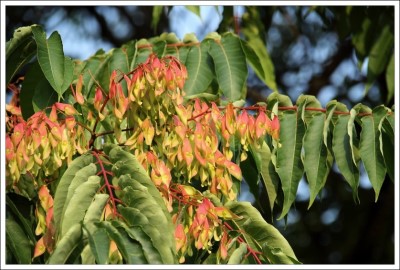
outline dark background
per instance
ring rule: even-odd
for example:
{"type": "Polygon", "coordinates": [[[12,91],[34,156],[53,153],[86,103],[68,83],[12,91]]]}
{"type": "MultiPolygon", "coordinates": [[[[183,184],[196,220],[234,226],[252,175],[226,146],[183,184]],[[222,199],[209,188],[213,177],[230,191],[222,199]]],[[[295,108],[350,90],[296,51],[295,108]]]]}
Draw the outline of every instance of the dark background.
{"type": "MultiPolygon", "coordinates": [[[[328,8],[312,11],[307,7],[270,7],[258,6],[257,10],[264,28],[267,47],[275,67],[275,74],[279,92],[290,96],[294,103],[301,93],[317,96],[323,107],[331,98],[347,104],[349,108],[360,102],[372,108],[376,105],[386,103],[386,84],[384,76],[380,76],[367,95],[363,95],[366,77],[365,64],[358,62],[350,37],[341,37],[339,25],[341,20],[328,8]]],[[[307,264],[394,264],[394,183],[387,177],[384,183],[378,201],[374,203],[374,194],[365,171],[361,172],[359,193],[360,204],[354,202],[350,188],[336,168],[334,167],[320,196],[309,210],[307,210],[309,197],[307,183],[304,178],[300,184],[296,203],[289,213],[286,226],[284,220],[277,221],[274,213],[273,222],[287,239],[301,262],[307,264]]],[[[51,7],[29,6],[6,6],[6,40],[10,39],[15,29],[19,27],[34,24],[42,24],[48,34],[55,30],[59,31],[63,40],[65,53],[72,57],[85,59],[102,47],[105,50],[120,46],[129,40],[154,37],[164,32],[175,32],[181,39],[185,31],[195,32],[200,41],[209,31],[240,31],[240,17],[247,9],[243,7],[217,8],[202,8],[202,19],[182,7],[170,7],[164,9],[156,28],[152,27],[153,6],[120,6],[116,7],[98,6],[63,6],[51,7]],[[235,25],[232,15],[237,16],[235,25]]],[[[271,90],[255,77],[250,74],[248,81],[248,102],[253,103],[264,100],[271,90]]],[[[374,12],[394,17],[393,7],[374,7],[374,12]]],[[[250,193],[243,192],[241,199],[253,200],[250,193]]],[[[394,101],[392,99],[386,106],[391,107],[394,101]]],[[[270,215],[266,214],[266,220],[272,220],[270,215]]]]}

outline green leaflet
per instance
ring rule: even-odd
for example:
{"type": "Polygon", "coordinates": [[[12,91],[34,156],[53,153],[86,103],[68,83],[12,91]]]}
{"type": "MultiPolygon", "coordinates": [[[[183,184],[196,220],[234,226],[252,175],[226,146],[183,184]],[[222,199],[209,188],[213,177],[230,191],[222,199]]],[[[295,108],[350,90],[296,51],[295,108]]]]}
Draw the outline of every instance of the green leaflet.
{"type": "MultiPolygon", "coordinates": [[[[16,260],[20,264],[30,264],[32,255],[31,253],[32,247],[31,243],[23,230],[20,226],[18,222],[10,218],[6,218],[6,243],[7,247],[12,253],[16,260]]],[[[12,254],[6,254],[6,256],[10,256],[12,254]]]]}
{"type": "Polygon", "coordinates": [[[243,217],[240,219],[234,219],[229,222],[233,223],[240,231],[247,244],[253,249],[262,252],[262,256],[268,261],[276,261],[279,263],[287,263],[279,261],[279,257],[273,257],[269,254],[265,252],[264,245],[266,245],[270,248],[279,248],[283,254],[293,259],[293,263],[298,261],[292,249],[287,241],[275,227],[267,223],[256,209],[248,202],[228,202],[225,206],[237,215],[243,217]]]}
{"type": "Polygon", "coordinates": [[[96,260],[91,250],[91,249],[90,245],[86,245],[83,249],[82,253],[81,254],[81,263],[84,264],[95,264],[96,262],[96,260]]]}
{"type": "Polygon", "coordinates": [[[338,115],[336,122],[334,122],[333,136],[332,141],[332,147],[336,163],[340,171],[352,189],[353,191],[353,197],[355,201],[359,201],[358,196],[359,174],[358,164],[355,164],[353,160],[353,154],[351,146],[354,142],[350,141],[350,137],[347,130],[350,117],[350,115],[338,115]]]}
{"type": "Polygon", "coordinates": [[[383,155],[382,154],[382,142],[381,133],[382,123],[385,118],[387,113],[387,109],[383,106],[377,106],[372,112],[372,116],[365,116],[361,118],[362,125],[362,129],[360,137],[360,155],[371,183],[374,189],[375,193],[375,202],[378,199],[380,190],[384,181],[386,172],[386,168],[383,155]]]}
{"type": "Polygon", "coordinates": [[[98,264],[105,264],[108,262],[110,242],[107,232],[105,228],[101,228],[98,226],[96,226],[94,221],[84,223],[84,227],[88,237],[88,240],[91,252],[94,256],[95,260],[98,264]]]}
{"type": "Polygon", "coordinates": [[[92,56],[84,62],[84,67],[81,71],[83,75],[83,88],[82,92],[87,98],[94,96],[94,92],[92,88],[99,86],[108,94],[108,86],[110,73],[109,75],[108,71],[107,66],[110,59],[109,55],[104,53],[104,51],[100,50],[96,54],[92,56]]]}
{"type": "Polygon", "coordinates": [[[248,72],[244,53],[239,38],[231,33],[224,34],[220,41],[216,40],[210,41],[210,48],[209,52],[214,61],[216,77],[223,95],[231,102],[245,98],[246,94],[244,90],[248,72]]]}
{"type": "Polygon", "coordinates": [[[62,219],[61,230],[61,236],[65,234],[72,226],[82,221],[85,215],[87,210],[92,202],[93,198],[100,186],[100,177],[96,176],[90,176],[87,181],[80,185],[74,192],[66,208],[62,219]]]}
{"type": "Polygon", "coordinates": [[[53,206],[54,213],[54,217],[55,227],[59,230],[64,210],[64,205],[67,199],[68,191],[70,185],[78,171],[95,161],[94,160],[93,156],[89,154],[85,154],[73,160],[70,164],[68,168],[64,173],[61,178],[56,190],[54,197],[54,208],[53,206]]]}
{"type": "Polygon", "coordinates": [[[269,205],[272,213],[277,196],[279,184],[279,178],[275,171],[275,169],[271,159],[271,152],[269,147],[267,143],[264,141],[260,149],[256,149],[250,145],[250,151],[254,158],[257,169],[261,176],[264,183],[265,188],[268,195],[269,205]]]}
{"type": "Polygon", "coordinates": [[[153,9],[152,16],[152,20],[151,25],[153,29],[156,29],[158,25],[164,6],[154,6],[153,9]]]}
{"type": "Polygon", "coordinates": [[[310,193],[310,200],[308,208],[310,208],[314,201],[317,195],[325,185],[328,174],[332,165],[332,159],[326,146],[324,143],[323,132],[325,121],[325,114],[321,113],[316,113],[308,124],[304,139],[304,167],[309,185],[310,193]]]}
{"type": "Polygon", "coordinates": [[[74,67],[71,58],[64,56],[61,38],[58,32],[53,32],[49,38],[50,39],[46,39],[46,34],[43,30],[41,26],[34,25],[32,28],[32,32],[36,41],[37,47],[37,55],[39,63],[44,74],[47,79],[51,85],[58,94],[58,100],[60,100],[61,96],[69,86],[73,79],[73,71],[74,67]]]}
{"type": "Polygon", "coordinates": [[[238,248],[234,250],[230,256],[229,260],[227,264],[241,264],[241,263],[247,252],[247,244],[245,243],[241,243],[238,248]]]}
{"type": "Polygon", "coordinates": [[[269,55],[266,46],[260,38],[259,36],[252,33],[246,29],[242,29],[246,36],[248,40],[248,42],[241,40],[242,47],[245,54],[247,60],[259,78],[271,89],[277,93],[278,90],[275,78],[274,66],[272,60],[269,55]]]}
{"type": "Polygon", "coordinates": [[[103,221],[96,224],[99,228],[103,228],[106,230],[108,237],[112,239],[117,245],[118,249],[121,253],[124,259],[126,264],[144,264],[149,263],[144,256],[143,251],[140,244],[136,241],[129,237],[125,230],[118,221],[113,221],[109,222],[107,221],[103,221]]]}
{"type": "Polygon", "coordinates": [[[199,45],[191,46],[187,56],[185,64],[188,72],[188,77],[186,81],[184,86],[184,90],[187,96],[198,94],[205,92],[208,88],[214,76],[210,66],[210,57],[208,51],[209,46],[208,41],[204,41],[199,45]]]}
{"type": "Polygon", "coordinates": [[[119,210],[131,227],[139,226],[143,232],[134,229],[126,232],[130,235],[137,238],[143,246],[142,248],[148,247],[143,251],[145,257],[150,257],[149,249],[156,248],[160,254],[160,262],[165,263],[176,263],[175,249],[174,228],[170,215],[158,190],[141,165],[132,154],[128,153],[118,146],[109,145],[105,147],[105,151],[109,156],[112,163],[114,164],[112,169],[115,176],[119,178],[118,183],[122,191],[121,198],[127,207],[120,206],[119,210]],[[147,237],[151,240],[153,246],[149,246],[146,241],[147,237]]]}
{"type": "Polygon", "coordinates": [[[98,264],[103,264],[107,263],[108,258],[109,254],[109,246],[110,242],[108,237],[104,228],[98,228],[94,223],[99,221],[102,217],[105,206],[109,199],[109,195],[105,194],[96,194],[94,197],[92,202],[88,208],[83,220],[83,224],[86,234],[87,232],[91,253],[98,264]]]}
{"type": "Polygon", "coordinates": [[[47,264],[62,264],[66,263],[68,259],[77,247],[81,244],[82,240],[82,226],[79,222],[75,224],[69,228],[67,232],[58,242],[55,249],[48,260],[47,264]]]}
{"type": "Polygon", "coordinates": [[[284,111],[280,119],[280,141],[281,147],[277,149],[276,158],[276,170],[281,180],[283,193],[284,193],[284,199],[282,212],[279,218],[280,219],[286,215],[295,199],[299,182],[300,182],[303,172],[304,167],[301,158],[301,151],[303,138],[305,131],[305,126],[300,116],[303,106],[302,104],[298,109],[299,113],[292,111],[284,111]]]}
{"type": "Polygon", "coordinates": [[[368,68],[367,77],[367,82],[365,88],[365,95],[370,88],[377,77],[383,72],[384,72],[387,67],[388,62],[392,54],[394,43],[394,37],[393,32],[390,25],[386,25],[381,31],[371,50],[369,54],[368,68]]]}
{"type": "Polygon", "coordinates": [[[36,44],[32,36],[32,30],[30,26],[25,27],[20,27],[14,31],[13,38],[6,42],[6,76],[5,80],[6,84],[10,83],[11,81],[21,68],[27,64],[31,60],[34,55],[36,51],[36,44]]]}

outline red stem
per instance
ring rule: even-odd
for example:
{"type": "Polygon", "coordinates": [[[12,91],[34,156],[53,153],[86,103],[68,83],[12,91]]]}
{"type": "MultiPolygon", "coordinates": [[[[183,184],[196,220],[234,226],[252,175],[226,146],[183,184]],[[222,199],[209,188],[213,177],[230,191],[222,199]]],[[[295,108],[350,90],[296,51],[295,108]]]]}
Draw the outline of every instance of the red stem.
{"type": "Polygon", "coordinates": [[[113,209],[113,213],[114,219],[117,215],[118,217],[118,214],[116,206],[116,202],[120,202],[121,201],[116,198],[115,199],[112,189],[114,188],[110,183],[108,180],[107,173],[107,172],[104,167],[102,160],[101,160],[99,155],[96,151],[92,151],[93,156],[96,158],[101,169],[105,183],[104,185],[106,186],[109,194],[113,209]]]}

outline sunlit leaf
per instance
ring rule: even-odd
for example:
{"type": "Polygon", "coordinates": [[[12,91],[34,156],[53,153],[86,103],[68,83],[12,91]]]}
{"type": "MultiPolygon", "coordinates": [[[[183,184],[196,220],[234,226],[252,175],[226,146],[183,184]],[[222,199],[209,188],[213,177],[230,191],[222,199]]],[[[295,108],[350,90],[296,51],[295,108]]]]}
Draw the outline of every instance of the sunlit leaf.
{"type": "Polygon", "coordinates": [[[233,251],[229,258],[229,260],[227,264],[241,264],[241,263],[245,256],[247,252],[247,244],[243,243],[241,243],[238,248],[233,251]]]}
{"type": "Polygon", "coordinates": [[[244,53],[241,44],[240,39],[236,36],[228,32],[227,34],[223,35],[220,41],[216,40],[210,42],[210,54],[213,59],[217,78],[222,94],[226,97],[228,101],[236,101],[245,98],[246,93],[243,91],[246,81],[248,72],[244,53]]]}
{"type": "MultiPolygon", "coordinates": [[[[224,205],[237,215],[242,217],[242,219],[235,219],[231,221],[239,230],[247,244],[253,249],[257,251],[262,252],[262,256],[268,261],[272,259],[265,251],[263,248],[264,244],[270,248],[278,248],[288,257],[292,258],[294,263],[297,259],[291,247],[287,241],[275,227],[267,223],[256,209],[248,202],[230,202],[224,205]]],[[[284,263],[283,261],[278,263],[284,263]]]]}
{"type": "Polygon", "coordinates": [[[394,95],[394,52],[391,57],[387,66],[386,73],[386,80],[387,88],[388,92],[386,100],[386,103],[390,102],[394,95]]]}
{"type": "Polygon", "coordinates": [[[49,264],[65,264],[75,249],[81,244],[82,240],[82,227],[80,223],[75,223],[72,227],[68,228],[68,230],[64,236],[59,240],[54,251],[51,255],[47,262],[49,264]]]}

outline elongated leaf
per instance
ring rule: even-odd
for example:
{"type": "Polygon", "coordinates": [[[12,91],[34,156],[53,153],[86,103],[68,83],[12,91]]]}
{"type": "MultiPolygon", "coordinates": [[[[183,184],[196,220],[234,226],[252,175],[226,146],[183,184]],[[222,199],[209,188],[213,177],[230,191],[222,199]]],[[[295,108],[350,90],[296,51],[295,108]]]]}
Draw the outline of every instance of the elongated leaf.
{"type": "Polygon", "coordinates": [[[263,250],[263,246],[266,245],[271,248],[279,248],[287,256],[292,258],[297,261],[297,259],[291,247],[287,241],[275,227],[265,222],[260,213],[248,202],[228,202],[225,206],[238,216],[243,217],[240,219],[234,219],[230,221],[239,229],[248,245],[253,249],[262,252],[262,256],[268,261],[271,260],[270,256],[263,250]]]}
{"type": "Polygon", "coordinates": [[[232,255],[231,255],[227,264],[241,264],[241,263],[247,252],[247,244],[243,243],[241,243],[238,248],[233,251],[232,255]]]}
{"type": "Polygon", "coordinates": [[[362,129],[360,137],[360,151],[361,159],[363,162],[367,173],[375,192],[375,202],[378,199],[380,190],[384,181],[386,172],[386,168],[384,160],[382,153],[382,147],[381,130],[382,123],[385,118],[387,113],[387,109],[383,106],[375,107],[372,112],[373,116],[365,116],[361,118],[362,124],[362,129]]]}
{"type": "Polygon", "coordinates": [[[22,225],[23,229],[29,238],[30,241],[35,242],[36,242],[36,238],[32,230],[32,225],[28,218],[23,215],[18,208],[14,203],[12,199],[9,198],[9,196],[6,196],[6,201],[7,211],[10,210],[14,213],[15,216],[19,219],[18,223],[22,225]]]}
{"type": "Polygon", "coordinates": [[[299,113],[291,111],[284,111],[280,119],[280,139],[281,147],[277,149],[276,160],[276,170],[281,180],[284,196],[283,209],[279,219],[280,219],[286,215],[295,199],[299,182],[303,174],[303,164],[301,160],[301,154],[302,142],[305,131],[305,127],[303,122],[300,117],[301,109],[299,106],[299,113]]]}
{"type": "Polygon", "coordinates": [[[301,263],[297,260],[287,255],[283,252],[281,248],[272,248],[265,244],[264,243],[263,250],[267,255],[268,253],[268,257],[271,263],[276,264],[299,264],[301,263]]]}
{"type": "MultiPolygon", "coordinates": [[[[19,223],[12,219],[8,218],[6,220],[6,231],[5,229],[6,237],[6,243],[7,247],[12,253],[15,258],[19,264],[30,264],[32,255],[31,253],[32,247],[28,238],[21,227],[20,227],[19,223]]],[[[11,256],[8,253],[7,256],[11,256]]]]}
{"type": "Polygon", "coordinates": [[[255,159],[255,161],[257,168],[261,175],[268,197],[270,210],[271,208],[271,213],[272,213],[275,201],[277,197],[278,190],[279,184],[279,178],[275,171],[275,169],[271,159],[271,152],[269,147],[267,143],[264,141],[260,149],[255,149],[254,147],[250,147],[250,150],[255,159]]]}
{"type": "Polygon", "coordinates": [[[325,185],[328,174],[330,169],[332,165],[332,157],[329,158],[329,153],[327,148],[324,143],[323,132],[325,121],[325,114],[321,113],[314,114],[312,119],[309,123],[306,130],[304,138],[304,167],[309,185],[310,193],[310,200],[308,208],[310,208],[314,201],[317,195],[325,185]]]}
{"type": "Polygon", "coordinates": [[[122,228],[120,224],[115,221],[110,222],[104,221],[97,224],[98,228],[104,228],[109,236],[117,245],[118,249],[121,253],[127,264],[141,264],[152,263],[147,261],[143,253],[143,251],[139,243],[128,236],[124,228],[122,228]]]}
{"type": "Polygon", "coordinates": [[[359,201],[358,197],[359,175],[359,171],[358,164],[355,164],[353,160],[353,154],[351,146],[352,142],[350,141],[350,137],[347,130],[350,117],[350,115],[338,115],[336,122],[334,124],[332,144],[332,147],[336,163],[340,171],[352,189],[353,191],[353,197],[355,201],[359,201]]]}
{"type": "Polygon", "coordinates": [[[192,46],[188,52],[185,64],[188,72],[188,77],[185,83],[184,88],[185,93],[189,96],[202,93],[206,91],[210,84],[214,76],[212,71],[210,67],[210,57],[208,53],[208,48],[209,46],[208,41],[203,41],[200,45],[196,46],[192,46]]]}
{"type": "Polygon", "coordinates": [[[154,6],[153,9],[152,16],[152,20],[151,25],[153,29],[156,29],[158,25],[164,6],[154,6]]]}
{"type": "Polygon", "coordinates": [[[95,161],[92,155],[87,154],[79,157],[73,160],[70,164],[67,169],[62,176],[56,190],[54,198],[54,202],[53,211],[55,226],[57,229],[60,226],[63,213],[63,210],[66,199],[67,199],[68,189],[77,172],[91,163],[95,161]]]}
{"type": "Polygon", "coordinates": [[[72,81],[73,77],[73,64],[71,59],[64,56],[61,38],[58,32],[53,32],[47,41],[46,35],[41,26],[36,26],[36,25],[32,27],[32,32],[36,41],[37,47],[37,55],[39,63],[42,69],[45,76],[51,85],[58,94],[59,99],[72,81]]]}
{"type": "Polygon", "coordinates": [[[97,191],[100,186],[100,177],[96,176],[90,176],[86,182],[79,186],[75,191],[65,211],[64,215],[62,219],[61,230],[61,235],[63,235],[73,226],[78,223],[82,221],[88,208],[92,202],[93,198],[97,191]]]}
{"type": "Polygon", "coordinates": [[[105,194],[95,194],[94,198],[87,211],[84,218],[84,224],[90,221],[98,221],[100,220],[104,210],[104,208],[109,198],[109,195],[105,194]]]}
{"type": "Polygon", "coordinates": [[[239,38],[231,33],[224,34],[220,40],[215,40],[210,42],[210,54],[213,59],[215,66],[215,71],[219,85],[223,95],[227,98],[228,101],[236,101],[245,98],[246,94],[243,90],[246,82],[248,72],[244,53],[239,38]]]}
{"type": "Polygon", "coordinates": [[[24,27],[20,27],[14,31],[13,38],[6,43],[6,79],[5,77],[6,84],[10,83],[14,77],[24,65],[30,61],[36,52],[36,45],[35,41],[32,37],[32,33],[31,26],[24,27]]]}
{"type": "Polygon", "coordinates": [[[381,73],[385,71],[393,49],[394,45],[394,37],[393,32],[390,25],[386,25],[382,30],[378,38],[375,42],[370,52],[369,56],[367,77],[366,90],[366,94],[372,85],[375,80],[381,73]]]}
{"type": "Polygon", "coordinates": [[[92,253],[95,259],[98,264],[105,264],[108,262],[110,242],[106,229],[95,225],[94,222],[89,222],[89,221],[84,224],[84,229],[85,227],[88,237],[89,245],[92,253]]]}
{"type": "MultiPolygon", "coordinates": [[[[70,201],[78,187],[79,187],[89,179],[89,177],[95,175],[97,170],[96,166],[92,163],[90,163],[90,164],[85,167],[84,167],[78,171],[68,187],[68,191],[66,199],[65,200],[62,215],[64,215],[66,210],[69,205],[70,201]]],[[[60,219],[63,220],[64,216],[60,219]]]]}
{"type": "Polygon", "coordinates": [[[248,42],[241,40],[243,49],[245,53],[247,60],[259,78],[271,89],[276,92],[278,90],[275,78],[274,66],[271,57],[270,57],[265,44],[259,37],[258,35],[250,34],[244,28],[244,32],[247,37],[248,42]]]}
{"type": "Polygon", "coordinates": [[[48,260],[47,264],[62,264],[66,263],[70,256],[77,247],[81,244],[82,238],[82,227],[80,223],[77,223],[70,227],[66,234],[59,240],[57,244],[55,249],[48,260]]]}
{"type": "Polygon", "coordinates": [[[90,245],[86,245],[80,255],[81,255],[81,258],[82,264],[95,264],[96,262],[96,260],[91,250],[91,249],[90,245]]]}

